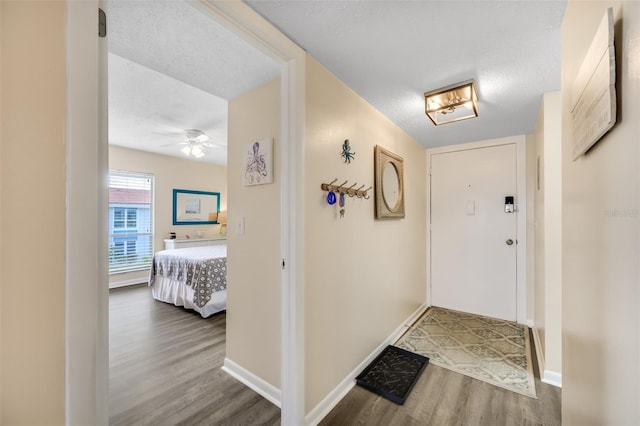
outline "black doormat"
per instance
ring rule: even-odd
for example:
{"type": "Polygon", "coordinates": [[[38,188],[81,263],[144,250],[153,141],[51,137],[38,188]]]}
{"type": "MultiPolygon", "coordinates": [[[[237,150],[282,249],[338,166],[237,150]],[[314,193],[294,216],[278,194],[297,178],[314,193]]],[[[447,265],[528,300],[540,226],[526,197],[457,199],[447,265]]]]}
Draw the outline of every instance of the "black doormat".
{"type": "Polygon", "coordinates": [[[391,345],[388,345],[365,369],[356,379],[357,384],[398,404],[403,405],[422,372],[429,362],[429,358],[391,345]]]}

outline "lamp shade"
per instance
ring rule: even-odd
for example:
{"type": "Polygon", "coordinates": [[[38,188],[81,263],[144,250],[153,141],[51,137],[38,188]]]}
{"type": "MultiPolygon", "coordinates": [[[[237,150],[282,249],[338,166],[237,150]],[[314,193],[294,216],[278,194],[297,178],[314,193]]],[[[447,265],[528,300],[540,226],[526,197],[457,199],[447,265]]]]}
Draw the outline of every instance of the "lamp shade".
{"type": "Polygon", "coordinates": [[[425,113],[435,125],[450,123],[476,117],[478,116],[478,99],[474,81],[470,80],[459,83],[425,93],[425,113]]]}
{"type": "Polygon", "coordinates": [[[217,220],[219,224],[227,224],[227,211],[220,211],[218,214],[218,220],[217,220]]]}

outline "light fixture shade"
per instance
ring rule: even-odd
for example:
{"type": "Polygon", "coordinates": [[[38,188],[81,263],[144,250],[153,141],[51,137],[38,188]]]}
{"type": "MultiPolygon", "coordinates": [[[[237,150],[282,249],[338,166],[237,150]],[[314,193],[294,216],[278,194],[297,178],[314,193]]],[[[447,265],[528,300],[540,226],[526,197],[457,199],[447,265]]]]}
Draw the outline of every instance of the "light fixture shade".
{"type": "Polygon", "coordinates": [[[200,158],[204,156],[205,155],[203,151],[199,145],[192,145],[191,148],[191,155],[196,158],[200,158]]]}
{"type": "Polygon", "coordinates": [[[221,235],[226,235],[227,233],[227,211],[220,211],[218,214],[218,218],[217,220],[220,225],[220,230],[219,230],[221,235]]]}
{"type": "Polygon", "coordinates": [[[221,211],[218,213],[218,217],[217,220],[219,224],[227,224],[227,211],[221,211]]]}
{"type": "Polygon", "coordinates": [[[204,151],[198,142],[191,141],[180,150],[185,154],[185,155],[193,157],[198,158],[204,157],[206,155],[204,151]]]}
{"type": "Polygon", "coordinates": [[[476,117],[478,116],[478,99],[474,81],[470,80],[459,83],[425,93],[425,113],[435,125],[450,123],[476,117]]]}

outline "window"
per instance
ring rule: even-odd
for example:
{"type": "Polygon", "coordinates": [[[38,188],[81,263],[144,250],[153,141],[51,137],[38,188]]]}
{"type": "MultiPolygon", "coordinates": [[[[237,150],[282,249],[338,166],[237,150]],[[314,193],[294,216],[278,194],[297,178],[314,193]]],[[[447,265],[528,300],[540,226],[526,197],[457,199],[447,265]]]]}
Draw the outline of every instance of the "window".
{"type": "Polygon", "coordinates": [[[130,229],[136,229],[137,217],[138,208],[125,208],[119,207],[114,209],[114,214],[113,229],[121,229],[125,228],[130,229]]]}
{"type": "Polygon", "coordinates": [[[109,171],[109,273],[120,273],[150,268],[153,252],[153,228],[152,224],[153,210],[153,175],[121,171],[109,171]]]}

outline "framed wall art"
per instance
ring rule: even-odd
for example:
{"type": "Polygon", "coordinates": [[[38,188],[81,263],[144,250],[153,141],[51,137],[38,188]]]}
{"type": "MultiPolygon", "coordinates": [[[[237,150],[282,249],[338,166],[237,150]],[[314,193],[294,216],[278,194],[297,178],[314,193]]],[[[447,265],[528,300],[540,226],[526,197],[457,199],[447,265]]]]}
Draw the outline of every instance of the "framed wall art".
{"type": "Polygon", "coordinates": [[[220,192],[212,192],[178,189],[173,189],[173,225],[217,224],[217,218],[220,206],[220,192]]]}
{"type": "Polygon", "coordinates": [[[570,90],[571,99],[572,151],[574,161],[584,154],[616,124],[616,91],[615,87],[616,73],[614,38],[614,27],[613,8],[609,7],[606,11],[602,19],[573,84],[570,90]]]}
{"type": "Polygon", "coordinates": [[[244,185],[249,186],[273,183],[273,138],[265,138],[251,143],[247,145],[245,166],[244,173],[244,185]]]}

